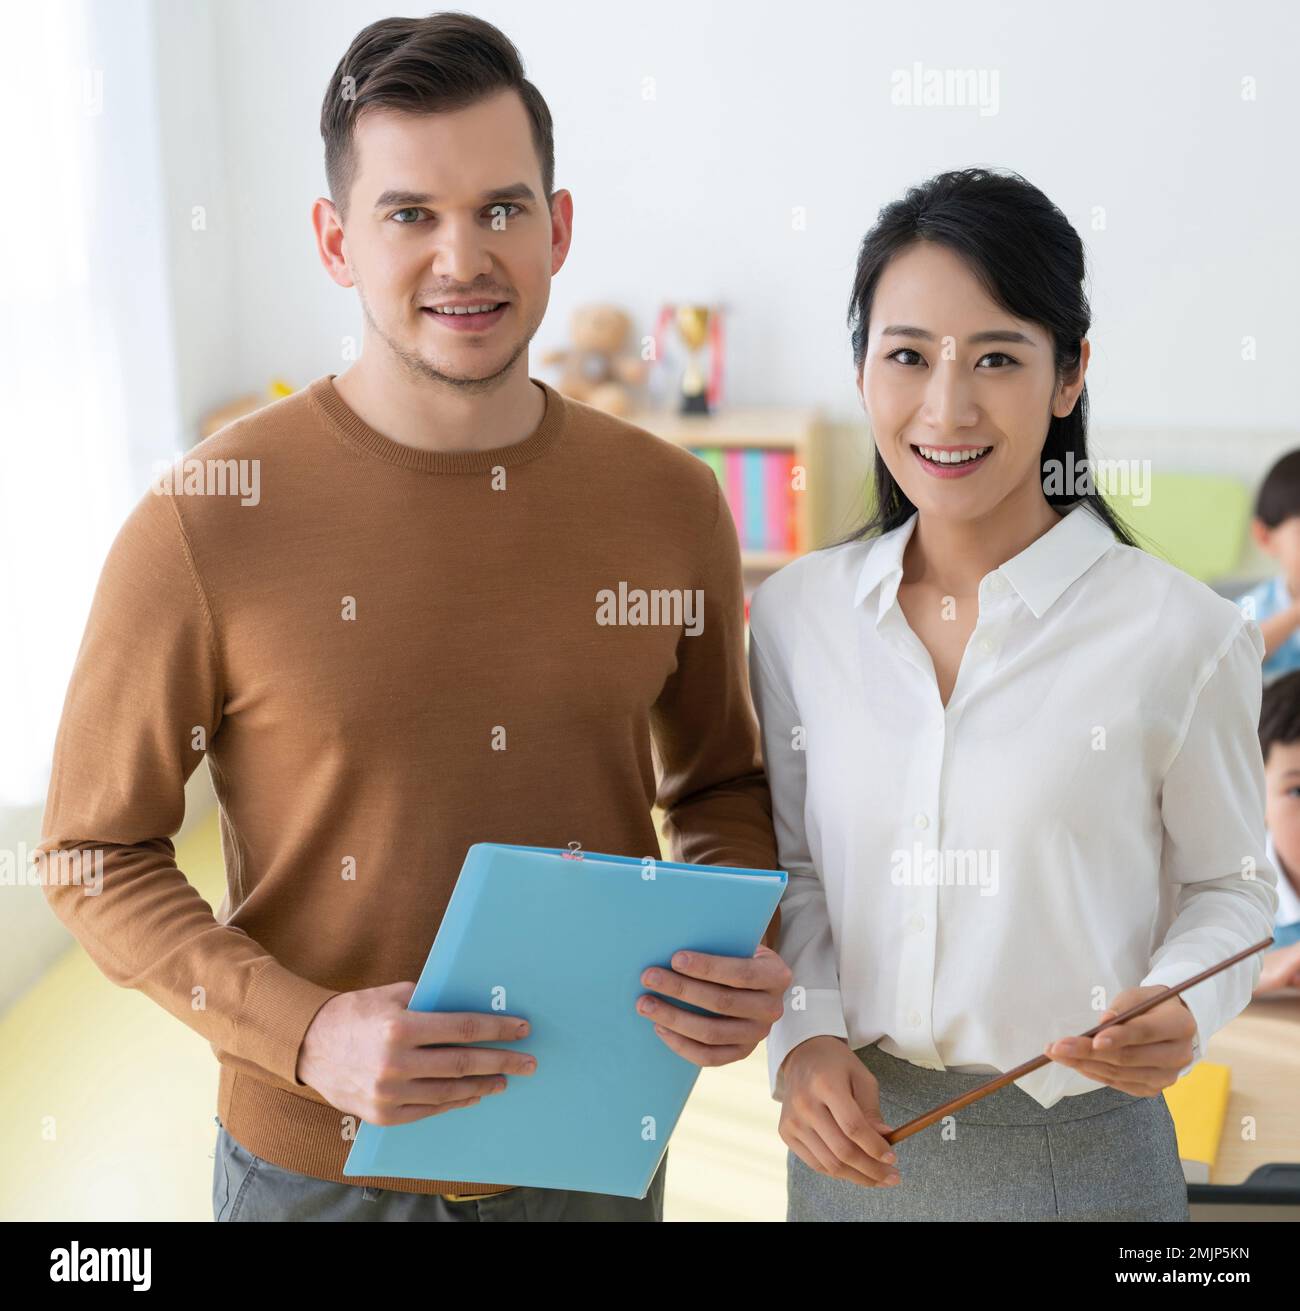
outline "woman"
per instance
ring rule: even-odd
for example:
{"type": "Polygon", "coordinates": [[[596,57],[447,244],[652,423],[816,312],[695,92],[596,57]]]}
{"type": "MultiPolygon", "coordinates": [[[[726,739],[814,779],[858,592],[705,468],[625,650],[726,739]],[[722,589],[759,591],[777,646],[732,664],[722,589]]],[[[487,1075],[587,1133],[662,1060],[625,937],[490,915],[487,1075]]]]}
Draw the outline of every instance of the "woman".
{"type": "Polygon", "coordinates": [[[782,903],[780,953],[794,973],[785,1013],[768,1040],[774,1094],[781,1098],[791,1219],[1188,1219],[1172,1120],[1160,1093],[1197,1059],[1208,1036],[1246,1005],[1259,969],[1257,956],[1093,1040],[1067,1040],[1271,933],[1275,877],[1264,855],[1263,776],[1257,737],[1262,639],[1232,603],[1136,546],[1092,485],[1086,442],[1087,307],[1082,242],[1059,210],[1023,178],[970,169],[936,177],[887,207],[862,243],[849,314],[858,387],[875,438],[875,512],[855,537],[800,559],[758,587],[751,604],[751,681],[762,728],[782,863],[791,880],[782,903]],[[881,1133],[1045,1051],[1046,1066],[891,1149],[881,1133]]]}

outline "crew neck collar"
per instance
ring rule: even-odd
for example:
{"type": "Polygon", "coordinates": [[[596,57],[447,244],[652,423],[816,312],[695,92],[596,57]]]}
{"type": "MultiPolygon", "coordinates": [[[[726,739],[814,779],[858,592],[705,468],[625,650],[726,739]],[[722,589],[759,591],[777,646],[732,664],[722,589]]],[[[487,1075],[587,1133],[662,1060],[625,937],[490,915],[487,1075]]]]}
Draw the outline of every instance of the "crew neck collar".
{"type": "Polygon", "coordinates": [[[539,379],[529,379],[543,389],[546,404],[543,416],[536,429],[520,442],[474,451],[450,452],[413,447],[394,441],[369,425],[346,404],[334,384],[335,374],[326,374],[309,384],[306,390],[310,402],[333,433],[346,444],[389,463],[418,473],[479,473],[525,463],[538,457],[555,445],[565,427],[566,409],[564,397],[552,387],[539,379]]]}

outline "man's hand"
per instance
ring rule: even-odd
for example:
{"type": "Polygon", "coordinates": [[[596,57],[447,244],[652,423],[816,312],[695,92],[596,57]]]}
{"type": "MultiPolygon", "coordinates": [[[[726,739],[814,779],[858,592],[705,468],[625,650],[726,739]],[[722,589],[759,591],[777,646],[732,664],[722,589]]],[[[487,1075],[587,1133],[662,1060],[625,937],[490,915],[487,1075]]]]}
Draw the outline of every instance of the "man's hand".
{"type": "MultiPolygon", "coordinates": [[[[1135,1096],[1153,1097],[1178,1080],[1179,1072],[1191,1062],[1197,1023],[1179,995],[1122,1024],[1101,1030],[1094,1038],[1069,1037],[1047,1045],[1047,1056],[1092,1078],[1135,1096]]],[[[1169,989],[1159,985],[1124,990],[1115,997],[1113,1007],[1100,1017],[1103,1023],[1129,1008],[1169,989]]]]}
{"type": "Polygon", "coordinates": [[[507,1087],[504,1076],[533,1074],[536,1060],[523,1052],[459,1044],[515,1041],[528,1035],[529,1025],[518,1017],[485,1013],[424,1013],[405,1010],[416,984],[405,982],[336,995],[323,1005],[306,1032],[298,1057],[297,1076],[333,1106],[377,1125],[398,1125],[472,1104],[507,1087]]]}
{"type": "Polygon", "coordinates": [[[752,958],[718,956],[692,951],[675,953],[671,969],[651,968],[643,972],[640,980],[648,988],[715,1013],[708,1016],[690,1012],[660,998],[643,995],[637,1001],[638,1012],[652,1021],[662,1041],[686,1060],[701,1066],[719,1066],[740,1060],[752,1053],[784,1011],[783,998],[793,976],[783,960],[770,948],[760,945],[752,958]]]}

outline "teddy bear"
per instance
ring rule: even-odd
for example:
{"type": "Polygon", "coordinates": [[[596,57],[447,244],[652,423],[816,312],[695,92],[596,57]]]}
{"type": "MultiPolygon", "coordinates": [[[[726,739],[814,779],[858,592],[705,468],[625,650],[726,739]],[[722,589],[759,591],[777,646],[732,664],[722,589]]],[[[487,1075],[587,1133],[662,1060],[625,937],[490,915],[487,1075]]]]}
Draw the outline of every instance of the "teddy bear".
{"type": "Polygon", "coordinates": [[[647,365],[636,356],[624,351],[631,329],[631,320],[621,309],[609,304],[593,304],[580,307],[574,312],[571,322],[572,348],[547,352],[542,358],[542,364],[549,367],[562,366],[563,370],[556,389],[570,397],[613,415],[623,416],[632,410],[631,388],[642,385],[648,373],[647,365]]]}

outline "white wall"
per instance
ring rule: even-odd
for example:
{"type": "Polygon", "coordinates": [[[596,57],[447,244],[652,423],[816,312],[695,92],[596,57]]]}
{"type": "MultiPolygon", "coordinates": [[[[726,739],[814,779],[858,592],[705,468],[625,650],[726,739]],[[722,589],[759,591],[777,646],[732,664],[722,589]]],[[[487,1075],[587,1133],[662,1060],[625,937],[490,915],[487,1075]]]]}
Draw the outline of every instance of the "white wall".
{"type": "MultiPolygon", "coordinates": [[[[937,0],[923,8],[845,0],[618,3],[512,0],[464,6],[501,26],[517,44],[556,118],[557,182],[575,192],[575,244],[534,351],[564,342],[569,311],[594,298],[627,305],[647,331],[661,298],[718,300],[730,308],[729,398],[757,403],[822,404],[833,416],[856,417],[844,316],[857,242],[880,206],[935,170],[978,163],[1014,167],[1044,189],[1077,225],[1092,255],[1095,320],[1090,386],[1096,423],[1173,431],[1185,426],[1298,431],[1292,383],[1300,270],[1295,251],[1300,192],[1293,165],[1300,104],[1294,61],[1300,30],[1297,6],[1283,2],[1136,4],[1107,0],[1071,8],[1034,2],[937,0]],[[997,112],[892,105],[892,75],[919,60],[926,69],[978,69],[997,76],[997,112]],[[1258,360],[1241,360],[1241,339],[1256,337],[1258,360]],[[793,207],[805,207],[807,230],[792,230],[793,207]],[[1242,100],[1244,77],[1256,79],[1257,100],[1242,100]],[[1106,229],[1093,230],[1095,207],[1105,209],[1106,229]],[[654,78],[655,100],[642,99],[645,79],[654,78]]],[[[188,222],[188,202],[210,201],[210,255],[189,259],[178,293],[179,332],[205,348],[186,352],[185,386],[209,403],[282,372],[297,384],[342,367],[340,339],[361,332],[355,297],[327,279],[312,247],[308,205],[325,189],[318,112],[328,76],[356,30],[394,7],[360,0],[224,0],[214,6],[158,4],[189,15],[159,22],[174,65],[165,88],[187,121],[165,141],[177,220],[188,222]],[[199,120],[197,147],[225,153],[200,175],[189,122],[199,120]]]]}

